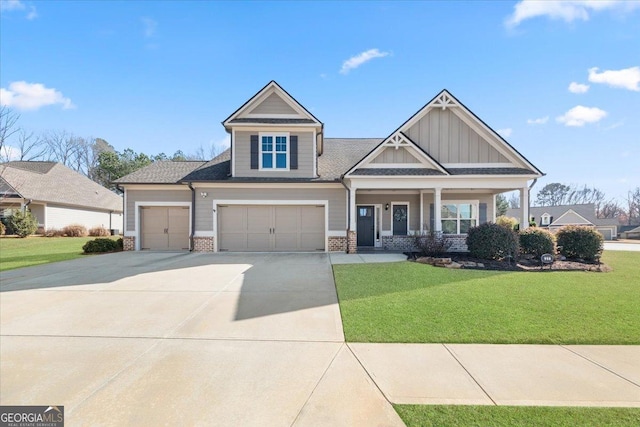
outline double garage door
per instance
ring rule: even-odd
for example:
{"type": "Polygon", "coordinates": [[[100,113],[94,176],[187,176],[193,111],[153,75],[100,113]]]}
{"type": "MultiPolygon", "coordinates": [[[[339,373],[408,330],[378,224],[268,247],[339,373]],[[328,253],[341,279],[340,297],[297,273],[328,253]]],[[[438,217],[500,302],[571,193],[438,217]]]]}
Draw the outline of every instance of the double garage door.
{"type": "Polygon", "coordinates": [[[306,206],[288,205],[218,205],[218,233],[219,241],[218,250],[223,251],[325,251],[325,207],[313,205],[306,206]]]}
{"type": "Polygon", "coordinates": [[[154,250],[189,250],[189,208],[180,206],[176,207],[162,207],[150,206],[141,208],[141,249],[154,250]]]}

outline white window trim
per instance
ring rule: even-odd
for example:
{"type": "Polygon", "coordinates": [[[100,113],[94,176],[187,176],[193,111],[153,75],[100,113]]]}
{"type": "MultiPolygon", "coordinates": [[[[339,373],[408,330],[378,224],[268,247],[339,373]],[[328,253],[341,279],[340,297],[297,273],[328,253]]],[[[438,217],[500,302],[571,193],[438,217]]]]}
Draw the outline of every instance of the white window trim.
{"type": "Polygon", "coordinates": [[[391,221],[391,235],[394,236],[394,231],[393,227],[394,223],[393,216],[393,209],[395,205],[406,205],[407,207],[407,234],[405,235],[410,235],[410,202],[406,201],[397,201],[395,202],[391,202],[391,206],[390,210],[391,218],[390,223],[391,221]]]}
{"type": "MultiPolygon", "coordinates": [[[[443,205],[454,204],[458,205],[461,204],[471,204],[477,216],[470,218],[463,218],[467,220],[471,219],[475,219],[477,227],[479,224],[479,200],[441,200],[441,210],[443,205]]],[[[449,234],[444,232],[444,227],[442,233],[446,235],[465,235],[468,233],[460,233],[460,211],[461,210],[457,209],[457,218],[455,219],[457,222],[457,233],[449,234]]],[[[441,215],[441,222],[448,220],[454,220],[451,218],[443,218],[441,215]]]]}
{"type": "Polygon", "coordinates": [[[291,149],[290,132],[259,132],[259,170],[267,172],[290,171],[290,147],[291,149]],[[276,168],[276,137],[286,137],[286,142],[287,146],[286,153],[286,168],[276,168]],[[273,137],[273,145],[272,158],[274,167],[270,168],[263,168],[263,162],[262,139],[264,137],[269,137],[273,137]]]}
{"type": "Polygon", "coordinates": [[[543,213],[545,214],[541,215],[541,226],[546,226],[550,225],[551,220],[550,222],[551,216],[547,213],[543,213]]]}

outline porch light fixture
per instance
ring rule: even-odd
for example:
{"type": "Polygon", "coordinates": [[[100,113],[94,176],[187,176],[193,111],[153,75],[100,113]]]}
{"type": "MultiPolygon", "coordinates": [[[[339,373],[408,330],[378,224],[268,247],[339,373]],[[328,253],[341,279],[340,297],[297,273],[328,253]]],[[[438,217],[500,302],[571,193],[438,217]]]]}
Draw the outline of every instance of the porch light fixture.
{"type": "Polygon", "coordinates": [[[390,203],[386,203],[385,206],[385,210],[389,210],[390,205],[388,204],[390,203]]]}
{"type": "Polygon", "coordinates": [[[207,192],[201,192],[200,194],[202,198],[206,198],[208,194],[207,192]]]}

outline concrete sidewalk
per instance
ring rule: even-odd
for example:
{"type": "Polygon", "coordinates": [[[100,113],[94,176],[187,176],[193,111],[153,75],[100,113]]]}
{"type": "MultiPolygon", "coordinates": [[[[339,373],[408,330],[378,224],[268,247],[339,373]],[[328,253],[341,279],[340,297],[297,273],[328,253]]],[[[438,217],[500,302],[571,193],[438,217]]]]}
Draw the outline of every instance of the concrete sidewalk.
{"type": "Polygon", "coordinates": [[[549,406],[640,407],[640,346],[518,345],[459,344],[378,344],[350,343],[349,347],[387,399],[395,404],[431,404],[549,406]]]}
{"type": "Polygon", "coordinates": [[[363,253],[353,254],[339,253],[330,253],[330,261],[332,265],[345,264],[373,263],[394,262],[407,261],[407,256],[401,253],[363,253]]]}

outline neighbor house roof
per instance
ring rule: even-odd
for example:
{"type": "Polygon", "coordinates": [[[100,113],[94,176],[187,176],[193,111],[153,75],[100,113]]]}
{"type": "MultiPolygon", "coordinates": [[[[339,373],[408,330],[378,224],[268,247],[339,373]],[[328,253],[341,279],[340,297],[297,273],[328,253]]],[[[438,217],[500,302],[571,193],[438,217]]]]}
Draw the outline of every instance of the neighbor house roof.
{"type": "MultiPolygon", "coordinates": [[[[534,206],[530,208],[530,216],[535,218],[535,220],[539,223],[542,215],[547,214],[551,216],[551,226],[558,219],[571,210],[593,224],[599,226],[618,225],[618,220],[614,218],[601,219],[596,217],[596,211],[595,206],[592,202],[587,204],[562,205],[554,206],[534,206]]],[[[508,209],[505,215],[520,218],[520,209],[508,209]]]]}
{"type": "Polygon", "coordinates": [[[6,182],[0,188],[12,188],[16,194],[24,199],[42,202],[70,205],[94,209],[100,209],[118,212],[122,212],[122,197],[105,188],[79,173],[68,168],[60,163],[52,162],[19,161],[5,163],[0,165],[0,177],[6,182]]]}

